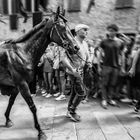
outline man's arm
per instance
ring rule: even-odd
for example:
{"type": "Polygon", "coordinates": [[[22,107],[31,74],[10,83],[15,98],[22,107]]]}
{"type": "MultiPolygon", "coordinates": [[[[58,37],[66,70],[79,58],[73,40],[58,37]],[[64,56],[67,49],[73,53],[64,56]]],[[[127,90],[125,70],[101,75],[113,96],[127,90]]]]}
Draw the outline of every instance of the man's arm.
{"type": "Polygon", "coordinates": [[[121,69],[121,72],[124,73],[125,73],[125,54],[124,50],[120,53],[122,54],[118,57],[121,57],[121,65],[120,63],[121,67],[120,65],[121,69]]]}
{"type": "Polygon", "coordinates": [[[124,44],[129,44],[131,41],[129,37],[122,33],[118,33],[119,37],[120,35],[120,39],[121,39],[126,43],[124,44]]]}
{"type": "Polygon", "coordinates": [[[63,57],[63,59],[61,61],[66,68],[68,68],[68,69],[71,73],[73,75],[76,77],[81,77],[79,73],[78,74],[78,70],[77,72],[75,67],[75,70],[71,65],[67,58],[65,57],[63,57]]]}
{"type": "Polygon", "coordinates": [[[38,62],[38,67],[40,67],[44,62],[44,53],[43,56],[41,58],[39,64],[38,62]]]}
{"type": "Polygon", "coordinates": [[[86,41],[87,46],[85,46],[85,50],[84,50],[86,54],[86,65],[88,65],[88,67],[92,67],[92,60],[90,56],[90,52],[88,48],[89,47],[86,41]]]}
{"type": "Polygon", "coordinates": [[[125,62],[126,64],[125,59],[125,54],[127,50],[126,47],[126,45],[123,40],[120,39],[118,40],[120,44],[119,54],[117,55],[119,55],[120,63],[120,67],[121,71],[123,74],[126,73],[125,66],[125,62]]]}

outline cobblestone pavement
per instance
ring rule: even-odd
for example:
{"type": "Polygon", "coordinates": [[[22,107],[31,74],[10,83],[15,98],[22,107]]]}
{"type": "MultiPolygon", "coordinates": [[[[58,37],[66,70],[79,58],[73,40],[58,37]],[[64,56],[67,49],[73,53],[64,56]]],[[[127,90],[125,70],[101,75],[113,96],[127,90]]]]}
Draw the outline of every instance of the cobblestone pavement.
{"type": "MultiPolygon", "coordinates": [[[[99,100],[92,100],[85,104],[80,104],[79,109],[76,111],[81,115],[82,121],[78,123],[73,122],[65,116],[66,113],[67,101],[55,101],[53,97],[47,99],[41,96],[37,96],[33,97],[38,110],[38,115],[41,126],[48,138],[48,140],[122,140],[120,139],[127,140],[140,140],[140,121],[138,118],[139,114],[135,114],[132,107],[125,103],[119,103],[120,107],[114,107],[110,106],[106,111],[100,105],[99,100]]],[[[24,101],[19,95],[13,107],[11,114],[11,118],[14,123],[14,126],[10,128],[5,128],[4,125],[5,121],[4,114],[8,101],[8,97],[4,96],[0,96],[0,140],[37,140],[37,132],[34,127],[32,115],[24,101]]]]}

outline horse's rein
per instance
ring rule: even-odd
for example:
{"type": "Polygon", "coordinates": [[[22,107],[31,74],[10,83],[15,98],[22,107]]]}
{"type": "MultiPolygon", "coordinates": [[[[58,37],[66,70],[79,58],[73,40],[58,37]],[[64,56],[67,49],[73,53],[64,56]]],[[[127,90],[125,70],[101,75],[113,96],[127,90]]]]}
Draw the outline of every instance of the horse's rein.
{"type": "MultiPolygon", "coordinates": [[[[63,46],[63,48],[66,48],[68,46],[68,42],[67,41],[63,39],[58,30],[56,24],[58,22],[54,22],[54,25],[51,30],[50,37],[50,39],[53,33],[54,28],[55,29],[59,37],[62,42],[63,46]]],[[[66,24],[66,23],[65,22],[65,24],[66,24]]]]}

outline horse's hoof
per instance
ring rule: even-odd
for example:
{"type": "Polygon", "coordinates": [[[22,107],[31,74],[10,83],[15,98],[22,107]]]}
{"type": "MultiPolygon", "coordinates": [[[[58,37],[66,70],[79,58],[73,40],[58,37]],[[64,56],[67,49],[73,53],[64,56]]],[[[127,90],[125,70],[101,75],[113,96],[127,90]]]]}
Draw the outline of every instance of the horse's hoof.
{"type": "Polygon", "coordinates": [[[47,137],[44,132],[40,132],[38,135],[38,140],[47,140],[47,137]]]}
{"type": "Polygon", "coordinates": [[[11,120],[10,120],[6,121],[6,122],[5,126],[8,127],[8,128],[13,126],[13,124],[11,120]]]}

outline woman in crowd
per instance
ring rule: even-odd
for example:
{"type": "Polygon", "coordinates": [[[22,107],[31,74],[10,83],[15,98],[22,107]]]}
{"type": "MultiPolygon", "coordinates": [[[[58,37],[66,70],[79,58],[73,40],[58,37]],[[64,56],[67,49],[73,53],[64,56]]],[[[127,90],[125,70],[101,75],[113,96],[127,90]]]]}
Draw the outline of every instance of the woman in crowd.
{"type": "Polygon", "coordinates": [[[57,101],[61,100],[65,100],[66,99],[65,92],[66,78],[66,69],[64,65],[63,64],[61,59],[65,52],[65,51],[62,47],[58,46],[57,47],[57,55],[54,60],[54,62],[53,69],[54,69],[56,73],[55,74],[57,81],[59,92],[53,95],[57,97],[56,99],[57,101]]]}
{"type": "Polygon", "coordinates": [[[55,44],[53,43],[54,42],[50,43],[44,54],[41,58],[39,65],[42,65],[43,63],[43,75],[45,84],[45,88],[46,92],[41,96],[45,96],[47,98],[51,97],[53,93],[53,73],[54,75],[53,68],[53,61],[55,48],[55,44]]]}

